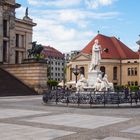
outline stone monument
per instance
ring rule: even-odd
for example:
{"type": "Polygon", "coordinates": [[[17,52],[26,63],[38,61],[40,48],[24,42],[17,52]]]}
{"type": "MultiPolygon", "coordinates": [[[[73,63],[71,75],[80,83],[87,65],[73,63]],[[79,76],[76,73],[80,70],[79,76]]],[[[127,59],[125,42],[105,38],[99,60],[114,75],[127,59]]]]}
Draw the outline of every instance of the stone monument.
{"type": "Polygon", "coordinates": [[[94,85],[99,74],[103,74],[102,73],[99,68],[100,63],[101,59],[101,46],[99,44],[98,40],[96,39],[94,44],[92,48],[92,56],[90,65],[88,75],[88,85],[90,86],[94,86],[94,85]]]}
{"type": "Polygon", "coordinates": [[[95,91],[106,91],[110,90],[112,91],[114,90],[113,85],[113,84],[108,81],[107,74],[104,75],[104,77],[102,77],[103,73],[100,70],[101,53],[101,46],[99,44],[98,40],[95,40],[95,42],[92,48],[92,55],[91,62],[89,68],[88,75],[88,79],[85,79],[84,75],[82,73],[80,77],[80,78],[77,83],[76,86],[77,92],[81,91],[82,93],[84,90],[91,89],[95,91]]]}

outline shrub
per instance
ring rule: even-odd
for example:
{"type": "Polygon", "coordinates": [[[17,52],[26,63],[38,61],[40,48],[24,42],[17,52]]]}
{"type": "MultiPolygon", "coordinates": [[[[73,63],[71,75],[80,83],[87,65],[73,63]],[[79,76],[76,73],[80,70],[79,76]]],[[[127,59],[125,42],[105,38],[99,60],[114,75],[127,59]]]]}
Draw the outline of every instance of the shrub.
{"type": "Polygon", "coordinates": [[[54,87],[58,85],[58,81],[54,80],[48,80],[47,83],[50,87],[54,87]]]}
{"type": "Polygon", "coordinates": [[[135,92],[139,90],[139,87],[137,86],[130,86],[129,88],[131,89],[129,90],[135,92]]]}

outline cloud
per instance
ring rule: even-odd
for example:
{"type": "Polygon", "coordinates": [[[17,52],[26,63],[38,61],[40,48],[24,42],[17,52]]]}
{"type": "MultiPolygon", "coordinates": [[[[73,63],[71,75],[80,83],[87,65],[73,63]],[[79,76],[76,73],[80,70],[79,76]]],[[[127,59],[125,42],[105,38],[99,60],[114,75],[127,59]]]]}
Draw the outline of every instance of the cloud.
{"type": "Polygon", "coordinates": [[[113,4],[116,0],[85,0],[85,4],[90,8],[96,9],[100,7],[101,6],[108,6],[113,4]]]}
{"type": "MultiPolygon", "coordinates": [[[[99,12],[87,9],[83,5],[83,8],[79,7],[71,7],[72,5],[77,6],[81,4],[80,1],[84,5],[84,0],[52,0],[28,0],[29,4],[30,4],[32,9],[29,8],[29,15],[37,25],[34,29],[33,36],[33,40],[38,41],[38,43],[40,43],[44,45],[49,45],[63,52],[67,52],[73,50],[80,50],[96,35],[95,31],[100,30],[99,27],[93,25],[94,23],[95,25],[97,20],[105,20],[116,19],[120,13],[118,12],[113,11],[99,12]],[[35,6],[42,6],[41,8],[35,6]]],[[[25,13],[25,7],[22,7],[17,9],[17,16],[19,17],[23,17],[25,13]]],[[[102,2],[105,6],[105,0],[102,2]]]]}
{"type": "Polygon", "coordinates": [[[63,7],[69,7],[73,6],[78,5],[80,4],[81,0],[68,0],[70,1],[66,0],[52,0],[54,1],[50,0],[45,1],[47,0],[28,0],[28,2],[30,5],[39,6],[48,6],[63,7]]]}
{"type": "Polygon", "coordinates": [[[40,18],[36,18],[35,20],[38,24],[34,29],[34,40],[37,40],[39,44],[40,43],[44,45],[49,45],[55,47],[59,50],[63,52],[68,52],[72,50],[76,50],[76,49],[80,50],[86,45],[89,40],[89,36],[91,39],[95,34],[94,32],[89,30],[83,31],[82,30],[80,31],[74,28],[66,28],[64,25],[56,23],[54,20],[47,20],[40,18]]]}

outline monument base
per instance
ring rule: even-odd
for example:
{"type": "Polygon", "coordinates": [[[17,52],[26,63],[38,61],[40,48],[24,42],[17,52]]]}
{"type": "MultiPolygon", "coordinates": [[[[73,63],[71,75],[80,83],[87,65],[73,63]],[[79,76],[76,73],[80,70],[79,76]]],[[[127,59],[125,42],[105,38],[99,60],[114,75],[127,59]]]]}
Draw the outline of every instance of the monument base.
{"type": "Polygon", "coordinates": [[[99,74],[103,74],[102,73],[101,71],[91,71],[93,72],[88,72],[88,81],[87,79],[88,83],[88,86],[92,87],[92,85],[93,87],[95,83],[99,74]]]}

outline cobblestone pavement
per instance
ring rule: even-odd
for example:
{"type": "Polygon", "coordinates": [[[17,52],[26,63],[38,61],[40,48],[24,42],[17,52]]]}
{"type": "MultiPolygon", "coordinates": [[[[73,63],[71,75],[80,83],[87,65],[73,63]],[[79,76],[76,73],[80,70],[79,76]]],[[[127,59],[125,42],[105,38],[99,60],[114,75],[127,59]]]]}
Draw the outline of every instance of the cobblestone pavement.
{"type": "Polygon", "coordinates": [[[46,105],[42,103],[42,96],[25,96],[23,97],[1,97],[0,100],[0,140],[140,140],[140,108],[133,108],[129,107],[125,108],[121,108],[116,107],[110,108],[109,107],[103,108],[99,108],[79,107],[81,108],[75,107],[68,107],[60,105],[46,105]]]}

